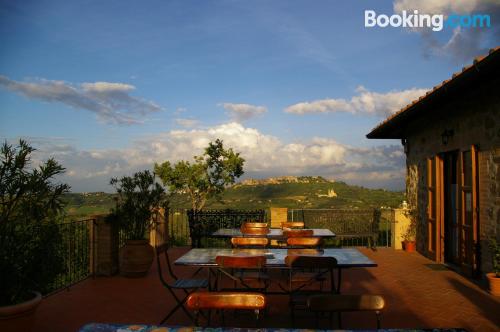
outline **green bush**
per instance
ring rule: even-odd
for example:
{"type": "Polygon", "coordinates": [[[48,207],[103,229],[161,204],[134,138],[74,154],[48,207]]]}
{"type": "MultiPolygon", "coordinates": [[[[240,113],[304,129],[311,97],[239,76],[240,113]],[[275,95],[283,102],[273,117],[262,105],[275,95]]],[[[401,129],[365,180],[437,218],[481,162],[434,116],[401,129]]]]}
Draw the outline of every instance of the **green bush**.
{"type": "Polygon", "coordinates": [[[111,213],[108,217],[108,221],[115,223],[124,233],[126,239],[133,240],[141,240],[146,238],[151,225],[151,221],[155,208],[162,207],[168,210],[168,202],[165,191],[161,185],[155,182],[155,176],[149,170],[135,173],[133,176],[125,176],[119,179],[115,178],[111,179],[110,184],[114,186],[117,191],[116,204],[111,213]]]}
{"type": "Polygon", "coordinates": [[[32,296],[31,291],[37,291],[45,293],[63,270],[61,236],[56,220],[63,207],[61,196],[69,190],[69,185],[52,183],[54,177],[64,172],[64,168],[57,163],[54,159],[50,159],[36,168],[32,168],[30,164],[30,156],[34,149],[21,139],[17,147],[4,143],[1,148],[0,157],[1,161],[0,176],[0,305],[9,305],[23,302],[32,296]]]}

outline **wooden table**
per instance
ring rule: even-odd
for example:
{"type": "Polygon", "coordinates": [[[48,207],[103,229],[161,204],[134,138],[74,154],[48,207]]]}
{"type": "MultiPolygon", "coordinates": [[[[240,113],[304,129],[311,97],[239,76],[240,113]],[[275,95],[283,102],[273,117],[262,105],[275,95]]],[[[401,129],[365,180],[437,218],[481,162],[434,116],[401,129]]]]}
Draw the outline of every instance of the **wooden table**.
{"type": "MultiPolygon", "coordinates": [[[[213,237],[223,238],[244,237],[264,237],[275,240],[281,240],[286,238],[283,233],[283,230],[278,228],[270,228],[268,233],[263,235],[243,234],[240,229],[234,228],[224,228],[218,230],[210,235],[213,237]]],[[[314,234],[310,237],[332,238],[336,236],[331,230],[327,229],[312,229],[314,234]]],[[[306,230],[305,228],[300,230],[306,230]]]]}
{"type": "MultiPolygon", "coordinates": [[[[175,261],[174,265],[214,268],[218,268],[214,258],[221,255],[233,255],[237,256],[252,255],[264,255],[267,257],[266,268],[273,268],[282,269],[287,268],[285,261],[285,257],[290,254],[297,255],[309,255],[329,257],[333,257],[337,259],[339,270],[337,288],[337,292],[340,292],[341,284],[341,271],[346,268],[361,267],[375,267],[378,265],[371,260],[357,249],[353,248],[325,249],[236,249],[214,248],[195,248],[186,253],[175,261]]],[[[209,269],[209,278],[211,273],[209,269]]]]}

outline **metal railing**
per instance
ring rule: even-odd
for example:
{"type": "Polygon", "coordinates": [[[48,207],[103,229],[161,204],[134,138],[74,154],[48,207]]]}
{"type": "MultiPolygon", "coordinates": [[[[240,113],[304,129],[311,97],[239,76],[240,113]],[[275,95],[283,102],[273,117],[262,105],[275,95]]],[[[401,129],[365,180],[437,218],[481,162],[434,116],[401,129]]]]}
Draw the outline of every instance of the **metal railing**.
{"type": "Polygon", "coordinates": [[[45,295],[67,288],[74,284],[79,282],[85,279],[91,275],[91,258],[92,254],[91,251],[93,247],[91,244],[91,233],[94,226],[94,219],[86,219],[84,220],[62,222],[57,224],[62,242],[62,249],[59,253],[63,262],[63,270],[48,287],[45,295]]]}
{"type": "Polygon", "coordinates": [[[187,211],[191,243],[193,247],[200,247],[225,245],[227,241],[220,239],[215,239],[211,238],[211,234],[221,228],[239,228],[243,222],[247,221],[262,222],[265,220],[265,210],[235,210],[228,209],[224,210],[203,210],[199,211],[191,210],[187,211]]]}
{"type": "Polygon", "coordinates": [[[306,228],[328,228],[338,236],[334,239],[327,240],[325,244],[329,246],[368,246],[370,245],[391,247],[391,227],[390,212],[388,215],[384,210],[372,209],[290,209],[288,212],[288,219],[292,221],[303,221],[306,228]],[[373,241],[376,243],[369,243],[373,241]]]}

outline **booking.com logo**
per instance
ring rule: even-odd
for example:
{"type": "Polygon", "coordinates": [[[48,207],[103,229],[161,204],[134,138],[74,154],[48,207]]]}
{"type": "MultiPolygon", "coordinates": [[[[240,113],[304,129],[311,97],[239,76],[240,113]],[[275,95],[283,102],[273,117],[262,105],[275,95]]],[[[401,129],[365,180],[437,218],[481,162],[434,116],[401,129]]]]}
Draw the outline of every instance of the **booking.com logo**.
{"type": "Polygon", "coordinates": [[[445,27],[458,28],[456,27],[469,28],[475,28],[490,27],[491,23],[490,15],[486,14],[471,14],[467,15],[451,14],[446,17],[442,14],[436,14],[432,15],[426,14],[420,14],[417,9],[409,13],[404,9],[400,14],[394,14],[390,16],[383,14],[378,14],[373,10],[365,10],[365,27],[371,28],[376,26],[385,28],[389,26],[394,27],[417,28],[432,28],[433,31],[441,31],[445,27]]]}

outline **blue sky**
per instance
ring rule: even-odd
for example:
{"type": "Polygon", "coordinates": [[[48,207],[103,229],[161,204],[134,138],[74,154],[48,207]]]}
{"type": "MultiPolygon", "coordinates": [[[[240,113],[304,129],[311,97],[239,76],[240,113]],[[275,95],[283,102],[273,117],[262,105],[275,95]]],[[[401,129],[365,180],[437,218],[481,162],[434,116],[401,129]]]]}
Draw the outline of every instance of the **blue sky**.
{"type": "Polygon", "coordinates": [[[368,9],[390,15],[398,8],[416,9],[433,13],[472,12],[498,13],[498,6],[492,2],[436,1],[305,1],[0,1],[0,138],[13,142],[22,136],[39,149],[34,162],[53,156],[68,169],[62,180],[72,185],[73,191],[108,191],[109,178],[152,167],[153,163],[168,160],[190,159],[193,154],[199,154],[209,141],[218,137],[246,157],[246,177],[296,174],[319,175],[360,185],[393,189],[404,189],[404,158],[399,140],[368,140],[364,137],[377,123],[472,61],[472,54],[480,55],[500,43],[496,28],[433,32],[400,28],[364,28],[364,11],[368,9]]]}

